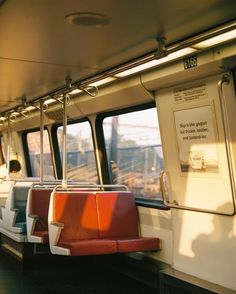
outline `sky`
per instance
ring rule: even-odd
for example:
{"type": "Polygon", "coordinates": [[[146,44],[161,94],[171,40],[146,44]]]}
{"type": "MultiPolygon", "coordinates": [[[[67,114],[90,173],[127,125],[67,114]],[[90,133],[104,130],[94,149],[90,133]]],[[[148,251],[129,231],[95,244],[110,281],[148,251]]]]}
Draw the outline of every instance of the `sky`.
{"type": "MultiPolygon", "coordinates": [[[[121,134],[123,139],[128,139],[133,140],[140,144],[150,145],[161,144],[160,134],[158,121],[157,116],[156,108],[149,109],[120,115],[119,116],[119,134],[121,134]]],[[[90,126],[88,122],[82,122],[77,124],[69,125],[68,126],[66,131],[74,136],[78,136],[83,139],[91,138],[91,133],[90,126]],[[78,128],[78,124],[81,126],[78,128]]],[[[109,118],[104,119],[104,127],[105,137],[108,139],[111,133],[111,123],[112,117],[107,117],[109,118]]]]}

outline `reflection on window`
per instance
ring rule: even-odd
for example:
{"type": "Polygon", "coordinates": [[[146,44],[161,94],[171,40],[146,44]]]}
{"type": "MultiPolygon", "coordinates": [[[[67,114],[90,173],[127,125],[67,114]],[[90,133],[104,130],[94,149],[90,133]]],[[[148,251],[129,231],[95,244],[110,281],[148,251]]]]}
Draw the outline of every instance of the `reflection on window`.
{"type": "MultiPolygon", "coordinates": [[[[75,123],[67,126],[67,179],[73,180],[78,182],[97,183],[98,181],[97,171],[96,167],[94,149],[91,130],[90,124],[86,120],[86,122],[75,123]]],[[[60,154],[62,154],[62,142],[63,128],[59,127],[57,130],[57,134],[59,145],[60,150],[60,154]]]]}
{"type": "Polygon", "coordinates": [[[143,110],[105,118],[103,121],[103,125],[108,161],[110,164],[110,172],[113,183],[124,184],[128,186],[130,190],[134,193],[136,197],[148,199],[160,199],[160,185],[159,178],[160,172],[163,168],[163,156],[156,109],[152,107],[152,109],[143,110]]]}
{"type": "MultiPolygon", "coordinates": [[[[29,153],[31,169],[33,178],[34,177],[39,177],[40,175],[40,133],[41,132],[37,131],[35,132],[31,132],[27,134],[27,141],[29,153]]],[[[44,138],[43,139],[44,143],[43,147],[44,151],[44,160],[43,164],[44,174],[44,179],[53,179],[55,178],[54,173],[52,159],[50,146],[48,133],[45,129],[43,134],[44,138]]]]}

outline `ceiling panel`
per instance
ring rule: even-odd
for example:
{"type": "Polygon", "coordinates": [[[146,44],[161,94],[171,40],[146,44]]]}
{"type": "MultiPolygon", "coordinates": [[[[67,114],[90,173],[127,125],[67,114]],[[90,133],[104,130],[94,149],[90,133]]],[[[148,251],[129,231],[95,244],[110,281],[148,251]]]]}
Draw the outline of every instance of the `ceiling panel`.
{"type": "Polygon", "coordinates": [[[0,8],[0,34],[1,38],[0,47],[0,100],[13,100],[23,96],[32,99],[64,85],[65,76],[69,74],[73,80],[81,79],[111,68],[152,51],[156,49],[156,37],[161,35],[166,37],[168,45],[198,33],[236,18],[236,0],[230,0],[154,0],[134,0],[128,1],[102,0],[98,1],[92,0],[87,1],[77,0],[6,0],[0,8]],[[87,12],[100,13],[106,15],[110,18],[110,24],[101,28],[70,25],[63,20],[66,15],[75,12],[87,12]]]}

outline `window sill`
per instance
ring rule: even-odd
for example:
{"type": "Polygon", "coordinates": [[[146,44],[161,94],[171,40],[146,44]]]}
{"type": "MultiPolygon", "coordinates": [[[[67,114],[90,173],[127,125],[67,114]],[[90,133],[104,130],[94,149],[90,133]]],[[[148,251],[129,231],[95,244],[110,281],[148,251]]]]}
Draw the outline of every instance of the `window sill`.
{"type": "Polygon", "coordinates": [[[140,198],[135,198],[136,204],[138,206],[153,208],[154,208],[162,210],[170,210],[170,208],[163,204],[164,203],[160,200],[148,200],[140,198]]]}

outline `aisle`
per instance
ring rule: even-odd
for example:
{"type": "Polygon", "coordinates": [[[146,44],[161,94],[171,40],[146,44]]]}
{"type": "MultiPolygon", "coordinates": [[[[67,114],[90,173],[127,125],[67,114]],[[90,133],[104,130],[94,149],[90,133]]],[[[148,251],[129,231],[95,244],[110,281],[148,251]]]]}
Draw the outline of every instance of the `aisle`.
{"type": "Polygon", "coordinates": [[[0,250],[0,293],[6,294],[35,293],[64,293],[68,294],[72,293],[87,294],[124,294],[128,293],[141,294],[157,294],[157,290],[149,287],[146,285],[108,267],[107,266],[107,256],[106,263],[103,263],[101,256],[97,257],[85,257],[73,258],[53,256],[46,258],[44,256],[35,258],[33,262],[26,264],[20,263],[10,256],[0,250]]]}

